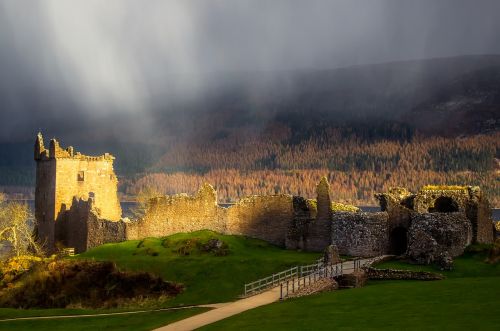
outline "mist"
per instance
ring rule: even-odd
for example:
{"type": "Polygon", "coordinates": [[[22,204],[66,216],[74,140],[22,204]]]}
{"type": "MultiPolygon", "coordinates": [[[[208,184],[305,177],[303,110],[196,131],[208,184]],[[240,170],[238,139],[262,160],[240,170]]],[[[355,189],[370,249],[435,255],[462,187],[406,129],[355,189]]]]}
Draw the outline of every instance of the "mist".
{"type": "MultiPolygon", "coordinates": [[[[493,0],[430,0],[300,1],[284,0],[262,1],[180,1],[92,0],[83,1],[49,0],[36,2],[25,0],[0,0],[0,140],[31,138],[34,131],[39,129],[57,133],[77,131],[83,125],[98,125],[113,117],[115,125],[109,128],[112,135],[123,134],[123,128],[128,128],[129,139],[156,128],[150,113],[187,109],[183,104],[228,87],[234,80],[243,79],[256,72],[266,78],[249,85],[248,96],[256,98],[272,84],[277,73],[300,70],[319,70],[367,64],[472,54],[500,54],[500,21],[498,17],[500,2],[493,0]]],[[[284,86],[291,95],[295,86],[284,86]]]]}

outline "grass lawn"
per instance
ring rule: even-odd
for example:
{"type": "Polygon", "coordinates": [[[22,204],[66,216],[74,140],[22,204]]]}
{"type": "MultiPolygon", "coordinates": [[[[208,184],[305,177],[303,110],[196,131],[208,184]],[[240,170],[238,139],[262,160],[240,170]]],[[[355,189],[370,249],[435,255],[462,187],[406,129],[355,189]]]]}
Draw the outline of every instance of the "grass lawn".
{"type": "Polygon", "coordinates": [[[80,259],[110,260],[116,262],[119,268],[125,270],[148,271],[159,275],[168,280],[183,283],[186,287],[184,292],[174,299],[168,302],[167,305],[187,305],[224,302],[234,300],[242,293],[244,284],[286,269],[292,266],[312,263],[319,257],[319,253],[311,253],[292,251],[279,248],[261,240],[238,236],[221,235],[210,231],[197,231],[199,232],[177,234],[167,237],[167,244],[162,238],[154,238],[146,239],[138,249],[139,241],[129,241],[121,243],[103,245],[74,257],[80,259]],[[205,242],[210,238],[218,238],[228,245],[229,254],[225,256],[216,256],[212,253],[202,252],[196,249],[189,255],[183,255],[175,252],[189,240],[195,238],[205,242]]]}
{"type": "MultiPolygon", "coordinates": [[[[288,268],[292,266],[312,263],[319,257],[319,253],[308,253],[284,250],[260,240],[237,236],[221,235],[207,230],[186,234],[177,234],[164,238],[150,238],[143,241],[130,241],[114,244],[106,244],[74,257],[76,259],[112,260],[123,270],[148,271],[160,275],[167,280],[183,283],[186,287],[184,292],[176,298],[166,302],[161,306],[175,306],[222,302],[234,300],[243,292],[243,284],[288,268]],[[194,249],[190,255],[182,255],[176,251],[185,246],[186,240],[197,239],[204,242],[211,238],[217,238],[228,244],[229,254],[225,256],[219,256],[194,249]]],[[[133,308],[113,309],[21,309],[0,308],[0,319],[21,317],[63,315],[92,314],[134,310],[133,308]]],[[[109,319],[119,328],[119,321],[126,318],[122,315],[104,318],[100,317],[49,321],[36,321],[37,325],[46,325],[49,329],[53,325],[63,324],[66,328],[73,323],[90,327],[107,325],[109,319]]],[[[34,325],[32,320],[19,322],[0,322],[0,329],[15,325],[16,329],[21,327],[34,325]]],[[[136,315],[127,315],[130,320],[130,329],[141,330],[132,323],[150,315],[140,314],[136,315]]],[[[171,316],[165,312],[151,313],[151,320],[163,321],[162,316],[171,316]]],[[[137,310],[145,310],[158,307],[138,307],[137,310]]],[[[175,312],[172,316],[185,313],[175,312]]]]}
{"type": "Polygon", "coordinates": [[[110,310],[102,311],[98,310],[84,309],[26,309],[4,308],[0,308],[0,320],[5,319],[15,318],[22,317],[43,316],[66,315],[97,314],[95,313],[109,312],[113,312],[110,310]]]}
{"type": "MultiPolygon", "coordinates": [[[[364,288],[331,292],[290,300],[261,307],[207,326],[201,330],[367,330],[371,329],[400,330],[498,330],[500,325],[500,266],[483,263],[485,255],[481,253],[468,253],[456,259],[454,271],[444,273],[448,278],[440,281],[371,281],[364,288]]],[[[413,266],[402,262],[397,261],[383,263],[376,267],[436,271],[431,267],[413,266]]]]}
{"type": "Polygon", "coordinates": [[[51,330],[49,331],[65,330],[78,331],[91,330],[95,331],[100,330],[132,330],[136,331],[143,330],[150,330],[200,313],[207,310],[203,308],[190,308],[178,310],[142,313],[126,315],[68,318],[44,320],[0,321],[0,330],[51,330]]]}

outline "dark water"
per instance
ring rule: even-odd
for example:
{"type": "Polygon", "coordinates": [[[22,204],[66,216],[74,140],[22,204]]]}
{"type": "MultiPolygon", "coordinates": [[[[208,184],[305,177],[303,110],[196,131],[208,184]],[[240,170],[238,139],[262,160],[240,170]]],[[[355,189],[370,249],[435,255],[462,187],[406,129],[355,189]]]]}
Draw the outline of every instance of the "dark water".
{"type": "MultiPolygon", "coordinates": [[[[120,202],[121,206],[124,217],[130,217],[131,215],[131,208],[133,208],[136,202],[132,202],[128,201],[126,202],[120,202]]],[[[376,212],[380,211],[380,207],[376,206],[361,206],[359,207],[362,211],[367,212],[376,212]]],[[[493,220],[500,221],[500,208],[496,208],[498,209],[493,209],[492,212],[493,220]]],[[[34,212],[34,200],[24,200],[30,207],[34,212]]],[[[220,203],[219,206],[226,208],[227,208],[233,205],[232,203],[220,203]]]]}

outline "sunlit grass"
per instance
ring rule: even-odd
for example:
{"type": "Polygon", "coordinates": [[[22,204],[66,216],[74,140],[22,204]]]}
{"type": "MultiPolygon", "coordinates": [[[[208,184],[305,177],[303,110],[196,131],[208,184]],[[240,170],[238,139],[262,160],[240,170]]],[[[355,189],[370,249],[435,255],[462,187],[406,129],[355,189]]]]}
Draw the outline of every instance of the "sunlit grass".
{"type": "MultiPolygon", "coordinates": [[[[462,257],[456,259],[454,271],[443,272],[448,278],[440,281],[370,281],[365,288],[337,291],[275,303],[245,312],[205,327],[204,330],[375,330],[497,330],[500,323],[500,309],[498,305],[500,292],[500,265],[485,264],[486,253],[482,252],[468,252],[462,257]]],[[[391,261],[378,264],[379,268],[390,268],[433,271],[437,271],[434,267],[410,265],[400,261],[391,261]]]]}
{"type": "Polygon", "coordinates": [[[144,240],[138,249],[139,241],[131,241],[115,244],[106,244],[74,257],[80,259],[110,260],[116,262],[119,268],[126,270],[148,271],[160,275],[166,280],[183,283],[186,288],[184,292],[167,304],[170,305],[186,305],[223,302],[234,300],[242,293],[244,284],[283,270],[292,266],[312,263],[319,257],[318,253],[292,251],[279,248],[261,240],[254,239],[241,236],[221,235],[210,231],[199,231],[191,233],[181,233],[166,237],[168,244],[165,245],[165,238],[151,238],[144,240]],[[188,240],[197,240],[204,242],[211,238],[221,239],[228,246],[229,254],[225,256],[216,256],[212,253],[202,252],[196,249],[189,255],[182,255],[177,252],[182,245],[188,240]]]}

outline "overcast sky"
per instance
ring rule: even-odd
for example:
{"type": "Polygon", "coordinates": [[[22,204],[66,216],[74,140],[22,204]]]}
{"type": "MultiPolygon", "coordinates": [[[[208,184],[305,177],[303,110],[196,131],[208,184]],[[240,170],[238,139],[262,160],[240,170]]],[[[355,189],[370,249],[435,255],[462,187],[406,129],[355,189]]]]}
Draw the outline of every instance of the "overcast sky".
{"type": "Polygon", "coordinates": [[[148,109],[151,93],[164,90],[199,91],[209,83],[198,74],[218,72],[270,71],[296,69],[328,68],[380,62],[471,54],[500,54],[500,0],[374,0],[304,1],[284,0],[214,1],[98,0],[73,1],[69,0],[0,0],[0,131],[5,135],[28,120],[35,121],[43,116],[57,118],[62,110],[54,104],[64,103],[92,116],[116,112],[131,113],[148,109]]]}

